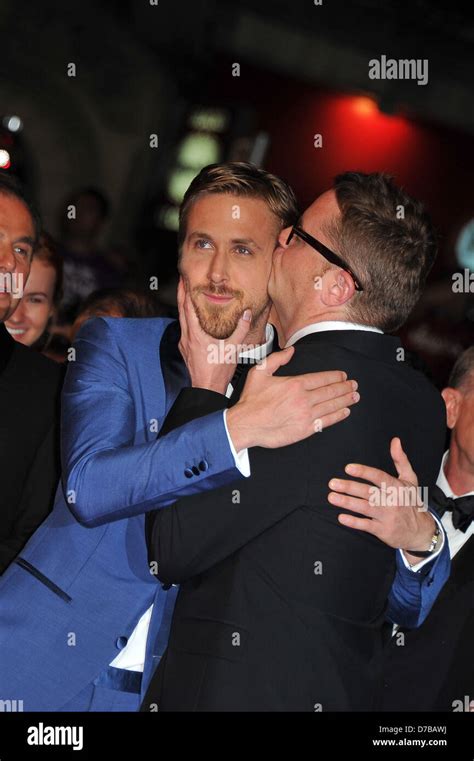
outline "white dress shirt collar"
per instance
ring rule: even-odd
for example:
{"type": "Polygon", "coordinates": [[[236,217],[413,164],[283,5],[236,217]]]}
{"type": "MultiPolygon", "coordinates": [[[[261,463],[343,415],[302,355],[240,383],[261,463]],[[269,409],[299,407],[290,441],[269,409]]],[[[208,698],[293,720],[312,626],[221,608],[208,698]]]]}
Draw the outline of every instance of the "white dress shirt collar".
{"type": "Polygon", "coordinates": [[[249,359],[262,360],[272,351],[274,339],[274,329],[271,324],[267,323],[266,328],[266,334],[265,343],[246,350],[239,353],[239,361],[249,359]]]}
{"type": "Polygon", "coordinates": [[[448,449],[443,456],[440,470],[437,482],[437,485],[443,492],[447,497],[457,498],[461,497],[474,495],[474,490],[463,494],[458,495],[454,493],[449,483],[445,474],[445,466],[449,453],[448,449]]]}
{"type": "Polygon", "coordinates": [[[374,327],[343,321],[322,321],[317,323],[313,323],[306,326],[295,332],[289,339],[286,344],[285,348],[291,346],[306,335],[318,332],[340,330],[358,330],[383,334],[383,331],[374,327]]]}
{"type": "MultiPolygon", "coordinates": [[[[441,520],[446,532],[448,539],[451,559],[455,556],[470,538],[474,533],[474,523],[473,521],[465,533],[455,528],[452,522],[452,512],[446,511],[441,520]]],[[[449,452],[449,449],[443,456],[440,470],[437,482],[437,486],[441,489],[446,496],[453,498],[468,496],[474,494],[472,491],[461,495],[456,495],[450,486],[444,470],[449,452]]]]}

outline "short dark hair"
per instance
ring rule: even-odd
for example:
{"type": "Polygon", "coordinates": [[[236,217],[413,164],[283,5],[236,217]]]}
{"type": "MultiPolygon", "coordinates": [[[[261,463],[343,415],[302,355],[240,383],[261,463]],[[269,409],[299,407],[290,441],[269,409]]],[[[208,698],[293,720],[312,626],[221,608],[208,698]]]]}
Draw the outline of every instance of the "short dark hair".
{"type": "Polygon", "coordinates": [[[55,283],[53,295],[53,302],[55,306],[58,306],[62,298],[63,293],[62,289],[63,283],[63,258],[59,252],[57,244],[50,234],[43,230],[40,236],[34,256],[34,261],[39,261],[51,267],[55,270],[55,283]]]}
{"type": "Polygon", "coordinates": [[[470,347],[461,354],[456,361],[451,372],[448,383],[448,387],[458,389],[470,381],[474,381],[474,347],[470,347]]]}
{"type": "Polygon", "coordinates": [[[392,177],[384,173],[347,172],[336,176],[333,186],[342,217],[328,231],[338,253],[344,258],[363,284],[363,291],[356,293],[347,308],[348,317],[353,321],[375,326],[386,332],[394,332],[405,322],[420,296],[427,277],[435,261],[437,250],[436,235],[429,216],[420,202],[409,195],[396,185],[392,177]]]}
{"type": "Polygon", "coordinates": [[[159,300],[155,293],[147,290],[136,288],[103,288],[90,293],[82,303],[78,312],[78,316],[90,313],[91,315],[99,311],[117,310],[125,318],[149,318],[167,316],[167,309],[159,300]]]}
{"type": "Polygon", "coordinates": [[[191,183],[185,194],[180,208],[178,242],[180,251],[186,236],[187,222],[190,210],[198,198],[205,194],[216,193],[260,199],[264,201],[279,220],[283,229],[296,223],[298,216],[298,207],[295,194],[290,186],[282,179],[248,162],[228,162],[220,164],[214,164],[204,167],[191,183]]]}
{"type": "Polygon", "coordinates": [[[35,237],[34,244],[35,251],[39,243],[41,232],[41,219],[36,207],[20,182],[14,175],[7,174],[3,171],[0,171],[0,194],[16,198],[26,207],[32,219],[35,237]]]}

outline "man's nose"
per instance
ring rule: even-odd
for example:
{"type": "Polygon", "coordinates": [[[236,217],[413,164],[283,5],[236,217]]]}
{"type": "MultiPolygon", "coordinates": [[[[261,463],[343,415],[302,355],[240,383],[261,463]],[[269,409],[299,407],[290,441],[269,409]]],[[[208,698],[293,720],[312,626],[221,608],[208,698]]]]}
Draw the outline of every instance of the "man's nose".
{"type": "Polygon", "coordinates": [[[227,264],[227,257],[222,253],[216,252],[210,263],[208,274],[209,280],[216,284],[224,283],[228,279],[227,264]]]}
{"type": "Polygon", "coordinates": [[[16,259],[14,254],[11,249],[9,245],[0,245],[0,269],[4,271],[11,272],[15,271],[16,263],[16,259]]]}

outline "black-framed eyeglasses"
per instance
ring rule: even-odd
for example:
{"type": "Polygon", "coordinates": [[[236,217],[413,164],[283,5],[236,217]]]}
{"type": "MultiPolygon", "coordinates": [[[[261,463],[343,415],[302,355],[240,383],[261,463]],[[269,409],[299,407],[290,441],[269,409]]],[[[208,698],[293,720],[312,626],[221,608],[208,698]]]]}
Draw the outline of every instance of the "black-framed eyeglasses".
{"type": "Polygon", "coordinates": [[[287,240],[287,244],[288,246],[295,235],[298,237],[323,256],[326,260],[335,265],[340,267],[350,274],[354,282],[355,290],[362,292],[363,288],[358,279],[349,266],[344,261],[344,260],[296,224],[292,229],[287,240]]]}

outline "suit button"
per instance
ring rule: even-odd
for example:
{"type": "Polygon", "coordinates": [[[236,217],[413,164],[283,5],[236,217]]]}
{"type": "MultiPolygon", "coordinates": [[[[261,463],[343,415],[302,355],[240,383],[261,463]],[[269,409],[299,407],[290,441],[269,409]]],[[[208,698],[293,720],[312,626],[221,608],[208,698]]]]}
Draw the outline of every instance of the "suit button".
{"type": "Polygon", "coordinates": [[[206,460],[202,460],[199,464],[199,468],[201,472],[205,472],[209,469],[209,465],[207,461],[206,460]]]}
{"type": "Polygon", "coordinates": [[[193,472],[190,468],[186,468],[184,472],[185,477],[189,479],[193,477],[193,472]]]}
{"type": "Polygon", "coordinates": [[[432,586],[433,582],[434,584],[434,579],[432,578],[430,578],[427,583],[428,588],[429,587],[432,586]]]}
{"type": "Polygon", "coordinates": [[[168,591],[171,587],[173,585],[169,584],[162,584],[162,588],[164,591],[168,591]]]}
{"type": "Polygon", "coordinates": [[[192,468],[192,472],[193,472],[195,476],[200,476],[200,471],[198,467],[194,466],[192,468]]]}
{"type": "Polygon", "coordinates": [[[125,648],[128,642],[128,638],[124,636],[122,636],[118,638],[117,637],[116,644],[117,649],[121,650],[125,648]]]}

